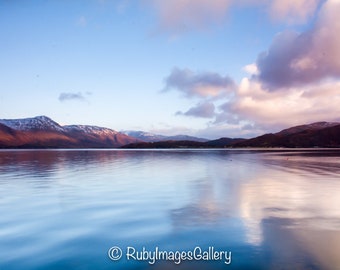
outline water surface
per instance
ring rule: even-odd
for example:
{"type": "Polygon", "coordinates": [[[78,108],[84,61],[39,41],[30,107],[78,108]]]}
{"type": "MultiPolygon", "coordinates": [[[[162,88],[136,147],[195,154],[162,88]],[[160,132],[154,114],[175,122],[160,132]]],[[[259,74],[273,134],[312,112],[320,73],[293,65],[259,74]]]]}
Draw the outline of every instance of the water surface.
{"type": "Polygon", "coordinates": [[[340,150],[192,150],[0,150],[0,269],[333,269],[340,269],[340,150]],[[118,261],[111,261],[106,254],[111,246],[143,248],[154,250],[156,246],[164,250],[190,250],[199,245],[203,249],[211,247],[232,252],[232,263],[227,265],[220,261],[187,261],[177,265],[172,262],[160,261],[151,266],[146,262],[127,261],[124,257],[118,261]]]}

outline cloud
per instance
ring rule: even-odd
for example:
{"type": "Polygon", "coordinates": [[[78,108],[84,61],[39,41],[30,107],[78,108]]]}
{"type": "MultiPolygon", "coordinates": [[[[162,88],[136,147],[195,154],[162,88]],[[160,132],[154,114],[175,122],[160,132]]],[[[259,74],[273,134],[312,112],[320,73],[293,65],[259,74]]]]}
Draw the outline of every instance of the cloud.
{"type": "Polygon", "coordinates": [[[340,79],[340,34],[340,25],[338,21],[338,17],[340,13],[340,1],[336,0],[330,0],[323,5],[316,22],[314,26],[311,30],[301,33],[286,31],[277,35],[268,51],[261,53],[258,58],[256,63],[259,73],[256,77],[261,81],[271,90],[308,84],[317,83],[327,79],[340,79]]]}
{"type": "Polygon", "coordinates": [[[215,105],[211,102],[203,102],[205,103],[200,103],[196,105],[197,106],[191,108],[187,111],[183,113],[184,112],[177,112],[176,115],[180,115],[197,117],[204,118],[213,118],[215,115],[215,105]]]}
{"type": "Polygon", "coordinates": [[[273,0],[269,8],[271,16],[274,20],[281,21],[286,21],[289,23],[302,23],[306,22],[308,18],[312,16],[316,10],[320,1],[321,0],[273,0]]]}
{"type": "Polygon", "coordinates": [[[86,99],[82,93],[81,92],[75,93],[69,93],[71,92],[67,93],[64,92],[60,94],[58,99],[59,99],[60,102],[71,101],[73,100],[78,101],[85,101],[86,99]]]}
{"type": "Polygon", "coordinates": [[[247,65],[242,69],[246,72],[251,75],[258,75],[259,72],[258,69],[257,65],[254,63],[252,64],[247,65]]]}
{"type": "Polygon", "coordinates": [[[195,134],[193,129],[189,128],[186,126],[172,126],[165,123],[159,123],[156,125],[151,127],[148,131],[149,132],[156,134],[158,134],[168,136],[173,136],[183,134],[194,136],[195,134]]]}
{"type": "Polygon", "coordinates": [[[321,121],[340,121],[340,35],[340,24],[336,18],[340,13],[340,0],[329,0],[324,3],[316,17],[314,25],[308,30],[301,33],[290,31],[282,32],[275,37],[269,49],[259,55],[256,63],[245,66],[244,70],[249,73],[249,77],[245,78],[237,85],[227,76],[223,76],[217,73],[207,72],[200,73],[185,69],[174,68],[170,75],[165,79],[165,91],[174,90],[182,92],[186,98],[195,97],[201,99],[199,103],[184,112],[178,112],[177,114],[190,116],[211,118],[206,127],[198,132],[203,135],[212,137],[214,133],[226,137],[233,135],[246,137],[258,135],[268,132],[275,132],[287,127],[321,121]]]}
{"type": "Polygon", "coordinates": [[[206,138],[215,139],[223,137],[236,138],[249,138],[257,136],[264,133],[264,130],[260,129],[258,129],[253,125],[252,125],[245,123],[231,124],[221,123],[216,125],[209,125],[205,128],[198,130],[195,131],[194,136],[206,138]],[[253,128],[248,128],[251,126],[253,128]]]}
{"type": "Polygon", "coordinates": [[[216,22],[224,17],[232,0],[173,0],[169,1],[159,0],[149,0],[148,2],[155,10],[160,23],[160,28],[170,32],[174,32],[179,33],[194,29],[201,28],[209,24],[216,22]]]}
{"type": "Polygon", "coordinates": [[[163,91],[168,91],[172,89],[175,89],[185,94],[186,97],[214,98],[224,96],[231,92],[235,85],[233,81],[230,77],[226,76],[222,76],[217,73],[207,72],[196,73],[188,69],[184,69],[174,68],[169,76],[165,78],[165,83],[166,85],[163,91]]]}
{"type": "MultiPolygon", "coordinates": [[[[339,91],[340,87],[340,82],[326,82],[307,87],[299,87],[287,89],[283,91],[270,92],[265,89],[261,83],[244,78],[239,87],[234,100],[225,103],[220,109],[227,115],[237,117],[239,122],[247,120],[260,126],[268,130],[278,129],[291,126],[320,121],[340,121],[340,95],[339,91]]],[[[224,122],[229,122],[227,117],[224,122]]]]}
{"type": "Polygon", "coordinates": [[[215,120],[211,123],[215,125],[216,124],[226,123],[228,124],[235,125],[239,124],[242,120],[243,119],[240,119],[239,115],[229,110],[228,106],[230,103],[230,101],[218,107],[222,111],[218,113],[217,112],[215,119],[215,120]]]}
{"type": "Polygon", "coordinates": [[[159,29],[168,32],[178,34],[192,30],[197,30],[204,29],[219,22],[225,18],[231,6],[236,6],[240,8],[250,6],[257,6],[264,7],[267,11],[270,17],[275,21],[286,22],[290,24],[295,23],[304,23],[314,14],[317,9],[319,4],[322,0],[173,0],[169,1],[159,0],[146,0],[145,2],[154,9],[159,23],[159,29]]]}

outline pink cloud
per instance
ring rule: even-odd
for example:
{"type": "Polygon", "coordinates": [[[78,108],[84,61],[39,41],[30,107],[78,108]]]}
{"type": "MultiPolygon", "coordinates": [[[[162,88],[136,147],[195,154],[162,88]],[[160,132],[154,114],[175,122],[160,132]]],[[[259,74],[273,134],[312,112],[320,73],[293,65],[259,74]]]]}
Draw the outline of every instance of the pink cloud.
{"type": "Polygon", "coordinates": [[[279,34],[274,40],[271,46],[267,51],[260,54],[257,61],[257,65],[259,72],[258,78],[270,89],[275,89],[319,82],[326,79],[336,79],[340,78],[340,36],[337,34],[340,33],[340,25],[338,21],[338,17],[340,13],[340,1],[333,0],[325,3],[320,11],[319,15],[315,24],[311,30],[302,33],[290,32],[287,31],[279,34]]]}
{"type": "Polygon", "coordinates": [[[204,29],[219,22],[226,16],[231,6],[236,6],[240,8],[247,6],[261,6],[268,11],[269,16],[276,21],[292,23],[304,23],[314,14],[321,0],[173,0],[169,1],[159,0],[146,0],[149,6],[153,7],[158,18],[160,30],[176,34],[186,32],[195,29],[204,29]]]}
{"type": "Polygon", "coordinates": [[[169,1],[159,0],[150,0],[150,2],[155,9],[159,18],[160,22],[160,27],[166,31],[177,32],[184,32],[192,29],[204,27],[208,24],[216,22],[225,16],[226,13],[230,4],[231,0],[173,0],[169,1]]]}
{"type": "MultiPolygon", "coordinates": [[[[184,93],[186,97],[197,97],[201,99],[201,105],[208,101],[215,109],[207,128],[220,133],[224,130],[231,133],[238,131],[245,135],[252,133],[274,132],[287,127],[319,121],[340,121],[340,35],[340,25],[338,18],[340,11],[340,0],[329,0],[323,4],[317,16],[315,23],[310,30],[301,33],[286,31],[277,35],[268,50],[260,54],[256,63],[249,65],[245,68],[250,74],[250,78],[244,78],[237,87],[229,77],[209,72],[199,73],[186,69],[175,69],[166,79],[166,90],[175,89],[184,93]],[[252,127],[249,131],[248,127],[252,127]]],[[[197,105],[186,112],[197,114],[210,110],[204,110],[204,106],[197,105]]]]}
{"type": "Polygon", "coordinates": [[[286,21],[289,23],[299,23],[304,22],[313,15],[318,6],[320,0],[273,0],[269,8],[271,16],[274,20],[286,21]]]}
{"type": "Polygon", "coordinates": [[[240,119],[247,120],[263,126],[284,127],[319,121],[340,121],[340,96],[339,92],[340,86],[340,82],[326,82],[307,87],[299,87],[287,89],[284,91],[269,92],[259,83],[245,78],[240,85],[235,99],[230,103],[225,104],[224,111],[239,116],[240,119]]]}

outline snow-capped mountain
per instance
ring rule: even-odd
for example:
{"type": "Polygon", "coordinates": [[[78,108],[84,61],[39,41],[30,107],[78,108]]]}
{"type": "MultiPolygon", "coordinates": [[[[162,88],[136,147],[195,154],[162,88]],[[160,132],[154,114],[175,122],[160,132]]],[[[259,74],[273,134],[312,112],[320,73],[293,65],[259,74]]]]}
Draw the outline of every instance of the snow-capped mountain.
{"type": "Polygon", "coordinates": [[[123,133],[127,135],[138,139],[147,142],[167,141],[187,141],[204,142],[208,141],[207,139],[184,135],[166,136],[143,131],[126,130],[120,132],[123,133]]]}
{"type": "Polygon", "coordinates": [[[119,131],[122,133],[127,135],[141,140],[147,142],[152,142],[164,140],[166,137],[166,136],[155,134],[147,132],[142,131],[126,130],[124,131],[119,131]]]}
{"type": "Polygon", "coordinates": [[[15,130],[27,131],[32,130],[51,130],[55,131],[62,132],[64,131],[63,127],[48,117],[44,116],[38,116],[33,118],[13,119],[0,119],[0,123],[5,125],[15,130]]]}
{"type": "Polygon", "coordinates": [[[72,131],[73,132],[81,132],[90,134],[105,135],[117,134],[118,132],[114,130],[107,128],[95,126],[85,125],[68,125],[62,126],[57,123],[48,117],[46,116],[36,116],[38,117],[19,119],[0,119],[0,123],[9,127],[15,130],[26,131],[49,131],[68,132],[72,131]]]}
{"type": "Polygon", "coordinates": [[[74,125],[62,126],[46,116],[37,116],[39,117],[20,119],[0,119],[0,147],[11,147],[34,148],[102,148],[119,147],[126,144],[139,142],[139,140],[111,129],[96,126],[80,125],[74,125]]]}
{"type": "Polygon", "coordinates": [[[81,132],[90,134],[105,135],[114,135],[118,133],[117,131],[107,128],[100,127],[96,126],[84,125],[65,125],[67,126],[63,126],[64,131],[71,132],[69,131],[76,132],[81,132]]]}

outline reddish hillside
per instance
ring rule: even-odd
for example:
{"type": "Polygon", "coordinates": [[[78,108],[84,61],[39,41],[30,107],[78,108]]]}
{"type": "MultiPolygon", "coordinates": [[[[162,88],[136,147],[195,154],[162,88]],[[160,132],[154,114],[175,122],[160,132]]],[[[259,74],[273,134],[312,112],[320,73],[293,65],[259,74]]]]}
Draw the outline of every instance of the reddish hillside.
{"type": "Polygon", "coordinates": [[[289,147],[293,148],[326,147],[340,147],[340,123],[335,123],[320,122],[312,124],[294,127],[279,132],[274,134],[266,134],[255,138],[249,139],[239,143],[234,144],[233,147],[289,147]]]}
{"type": "Polygon", "coordinates": [[[0,147],[3,148],[104,148],[119,147],[126,144],[139,142],[139,140],[110,129],[93,126],[61,126],[49,118],[44,116],[39,116],[39,117],[23,119],[10,119],[0,120],[0,147]]]}

